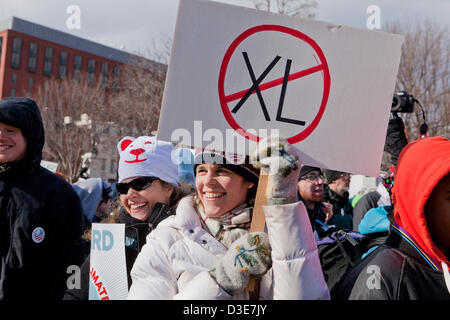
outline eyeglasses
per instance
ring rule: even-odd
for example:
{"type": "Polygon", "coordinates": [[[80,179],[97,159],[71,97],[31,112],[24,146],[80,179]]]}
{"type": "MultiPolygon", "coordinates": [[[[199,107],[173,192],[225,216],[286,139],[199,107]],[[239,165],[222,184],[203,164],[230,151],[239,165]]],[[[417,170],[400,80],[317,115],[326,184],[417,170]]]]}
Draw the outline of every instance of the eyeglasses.
{"type": "Polygon", "coordinates": [[[352,174],[350,173],[342,173],[341,175],[340,173],[340,177],[347,178],[351,178],[352,174]]]}
{"type": "Polygon", "coordinates": [[[121,194],[127,194],[130,187],[136,191],[140,191],[145,189],[149,187],[152,183],[152,182],[158,178],[154,177],[139,177],[127,183],[117,183],[116,186],[117,191],[121,194]]]}
{"type": "Polygon", "coordinates": [[[304,179],[305,179],[311,182],[316,182],[316,181],[320,180],[324,181],[325,179],[323,175],[319,174],[308,174],[301,178],[304,179]]]}

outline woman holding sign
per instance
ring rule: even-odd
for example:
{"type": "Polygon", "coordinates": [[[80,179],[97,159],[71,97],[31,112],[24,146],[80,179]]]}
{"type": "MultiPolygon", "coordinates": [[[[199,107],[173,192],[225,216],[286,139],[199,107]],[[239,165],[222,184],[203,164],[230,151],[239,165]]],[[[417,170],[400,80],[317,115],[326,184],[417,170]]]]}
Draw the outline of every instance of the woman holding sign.
{"type": "Polygon", "coordinates": [[[174,215],[161,222],[147,237],[146,244],[138,256],[131,272],[133,282],[127,299],[247,299],[251,296],[246,288],[251,277],[261,279],[258,291],[249,291],[258,294],[257,298],[266,299],[329,299],[329,294],[322,272],[313,235],[305,206],[297,200],[297,182],[300,166],[295,150],[285,141],[274,137],[259,143],[260,151],[254,153],[252,162],[272,179],[274,187],[267,190],[268,205],[264,207],[268,233],[249,231],[252,215],[254,196],[258,181],[258,172],[249,162],[237,164],[224,153],[197,151],[195,158],[195,181],[197,193],[181,200],[174,215]]]}

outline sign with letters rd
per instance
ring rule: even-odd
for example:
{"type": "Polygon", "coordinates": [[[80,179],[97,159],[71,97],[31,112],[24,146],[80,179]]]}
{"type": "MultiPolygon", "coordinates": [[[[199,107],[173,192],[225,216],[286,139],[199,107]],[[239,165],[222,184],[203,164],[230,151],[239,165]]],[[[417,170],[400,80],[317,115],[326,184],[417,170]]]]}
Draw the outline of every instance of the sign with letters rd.
{"type": "Polygon", "coordinates": [[[378,176],[401,51],[403,36],[342,26],[309,19],[303,19],[202,0],[180,0],[179,10],[158,129],[158,139],[180,144],[219,150],[240,154],[247,153],[263,137],[277,132],[300,151],[303,164],[367,175],[378,176]]]}
{"type": "Polygon", "coordinates": [[[125,258],[125,224],[92,223],[91,245],[90,258],[89,287],[89,300],[126,300],[128,292],[126,263],[125,258]]]}

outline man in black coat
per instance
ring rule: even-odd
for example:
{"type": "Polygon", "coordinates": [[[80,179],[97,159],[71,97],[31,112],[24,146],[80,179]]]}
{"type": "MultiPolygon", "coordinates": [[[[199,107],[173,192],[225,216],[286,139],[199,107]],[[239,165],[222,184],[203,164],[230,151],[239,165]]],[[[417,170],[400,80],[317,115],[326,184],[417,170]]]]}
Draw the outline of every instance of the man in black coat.
{"type": "Polygon", "coordinates": [[[5,98],[0,101],[0,273],[0,300],[27,299],[61,299],[66,288],[69,266],[81,264],[84,252],[81,239],[82,227],[82,211],[79,198],[71,186],[61,178],[40,166],[44,141],[44,129],[39,108],[33,100],[26,98],[5,98]]]}
{"type": "Polygon", "coordinates": [[[323,225],[326,225],[333,215],[333,209],[331,204],[329,203],[324,204],[324,196],[323,192],[325,178],[320,168],[304,165],[303,165],[300,172],[297,186],[298,188],[298,198],[303,201],[307,210],[313,231],[317,233],[317,237],[321,238],[323,235],[325,230],[323,225]]]}
{"type": "Polygon", "coordinates": [[[323,170],[328,184],[324,184],[324,196],[325,200],[333,205],[333,215],[328,224],[333,225],[338,229],[342,229],[353,230],[353,208],[349,199],[349,195],[348,191],[350,183],[351,174],[344,172],[332,170],[323,170]]]}

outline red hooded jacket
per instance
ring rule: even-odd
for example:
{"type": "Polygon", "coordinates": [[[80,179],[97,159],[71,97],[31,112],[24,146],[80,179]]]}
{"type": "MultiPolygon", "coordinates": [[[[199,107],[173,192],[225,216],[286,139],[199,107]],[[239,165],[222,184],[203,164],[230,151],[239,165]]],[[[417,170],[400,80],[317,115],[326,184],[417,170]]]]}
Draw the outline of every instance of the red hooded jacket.
{"type": "Polygon", "coordinates": [[[438,269],[441,269],[441,263],[444,262],[450,267],[450,264],[443,252],[434,244],[430,234],[424,212],[426,203],[436,185],[444,177],[450,172],[450,140],[440,137],[431,137],[415,141],[405,146],[400,155],[397,165],[392,196],[394,207],[394,213],[395,223],[406,231],[413,239],[427,257],[431,259],[430,263],[436,265],[438,269]]]}

